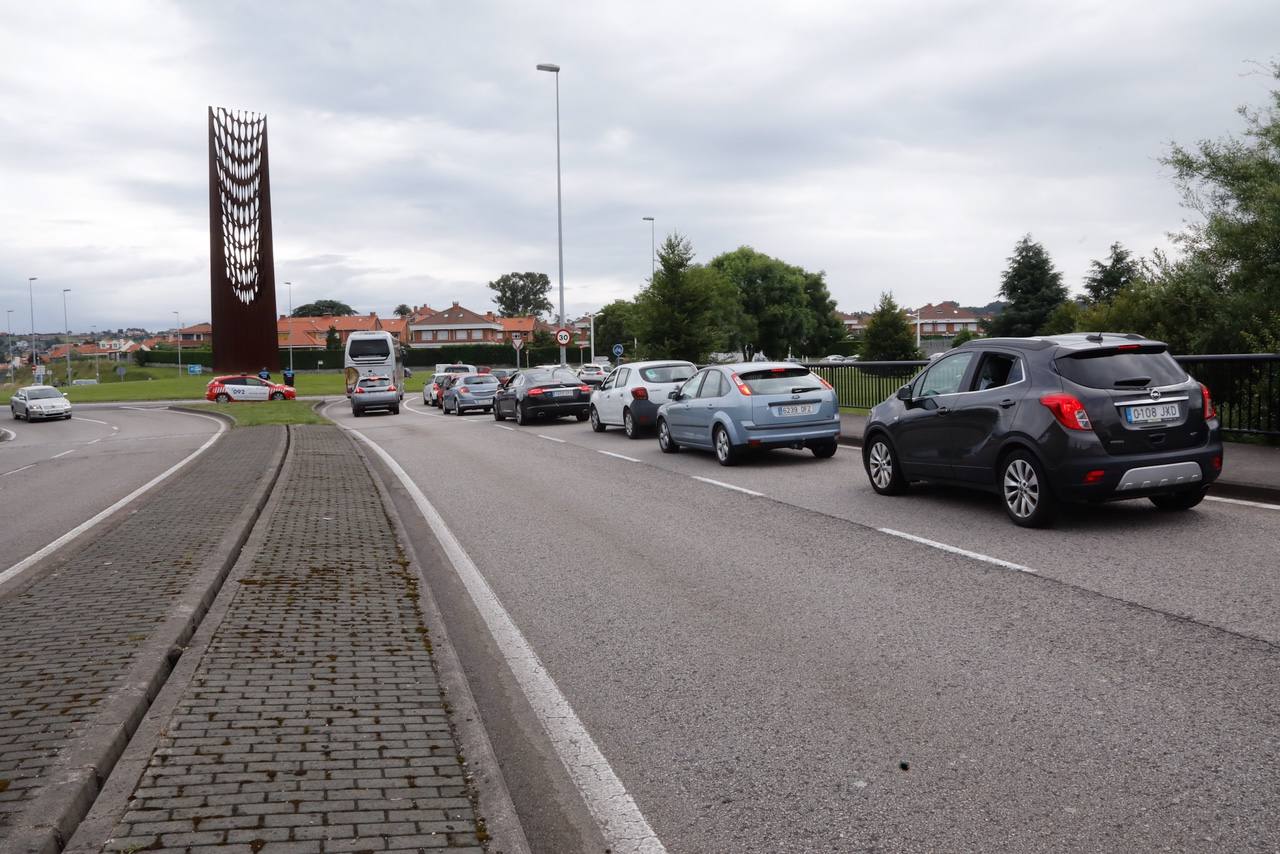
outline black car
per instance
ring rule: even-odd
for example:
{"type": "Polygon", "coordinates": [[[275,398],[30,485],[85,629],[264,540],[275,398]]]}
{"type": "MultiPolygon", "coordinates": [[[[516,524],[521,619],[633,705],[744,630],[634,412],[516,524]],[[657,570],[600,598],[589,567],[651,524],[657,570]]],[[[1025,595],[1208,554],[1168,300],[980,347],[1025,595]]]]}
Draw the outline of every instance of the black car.
{"type": "Polygon", "coordinates": [[[518,425],[526,425],[538,418],[556,418],[568,415],[576,416],[579,421],[585,421],[588,417],[591,387],[582,382],[570,369],[534,369],[519,373],[495,394],[493,413],[495,420],[500,421],[512,416],[518,425]]]}
{"type": "Polygon", "coordinates": [[[911,481],[922,480],[959,484],[998,493],[1010,518],[1020,526],[1037,527],[1050,524],[1058,502],[1092,502],[1145,497],[1162,510],[1186,510],[1198,504],[1221,470],[1223,452],[1219,422],[1207,388],[1189,376],[1161,343],[1131,334],[1084,333],[1023,339],[982,339],[968,342],[938,358],[888,400],[872,409],[864,432],[862,457],[872,486],[880,494],[904,493],[911,481]]]}

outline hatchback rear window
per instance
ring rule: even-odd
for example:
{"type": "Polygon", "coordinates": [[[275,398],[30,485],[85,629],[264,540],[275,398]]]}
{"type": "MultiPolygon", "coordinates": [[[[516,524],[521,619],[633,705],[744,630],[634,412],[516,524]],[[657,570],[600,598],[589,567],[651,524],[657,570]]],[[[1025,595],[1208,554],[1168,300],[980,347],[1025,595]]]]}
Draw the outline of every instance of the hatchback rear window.
{"type": "Polygon", "coordinates": [[[821,381],[806,368],[796,367],[794,368],[778,368],[745,372],[740,375],[740,379],[754,394],[777,394],[794,393],[798,390],[817,390],[823,387],[821,381]]]}
{"type": "Polygon", "coordinates": [[[1117,389],[1172,385],[1186,381],[1188,377],[1187,373],[1166,351],[1154,352],[1126,352],[1103,351],[1098,355],[1086,354],[1057,358],[1056,365],[1059,373],[1068,380],[1085,387],[1099,389],[1117,389]]]}
{"type": "Polygon", "coordinates": [[[639,371],[640,375],[645,382],[654,383],[667,383],[682,382],[693,376],[695,369],[692,365],[685,365],[676,364],[652,366],[644,368],[639,371]]]}
{"type": "Polygon", "coordinates": [[[465,377],[460,381],[469,385],[498,385],[498,379],[488,374],[465,377]]]}
{"type": "Polygon", "coordinates": [[[349,355],[353,358],[387,358],[390,354],[388,342],[383,338],[371,339],[358,339],[354,338],[349,341],[349,355]]]}
{"type": "Polygon", "coordinates": [[[363,388],[375,388],[387,386],[390,384],[390,380],[386,378],[366,378],[359,380],[359,386],[363,388]]]}

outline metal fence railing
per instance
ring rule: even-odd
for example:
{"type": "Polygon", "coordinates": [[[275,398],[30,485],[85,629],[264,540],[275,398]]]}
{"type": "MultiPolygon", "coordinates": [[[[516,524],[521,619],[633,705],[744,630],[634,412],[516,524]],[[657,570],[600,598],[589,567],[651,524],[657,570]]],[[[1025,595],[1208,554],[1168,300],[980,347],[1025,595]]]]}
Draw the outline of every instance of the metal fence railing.
{"type": "MultiPolygon", "coordinates": [[[[1193,377],[1208,387],[1218,409],[1224,432],[1280,437],[1280,354],[1222,354],[1194,356],[1174,356],[1193,377]]],[[[842,407],[870,408],[890,397],[928,361],[859,362],[853,363],[807,363],[806,366],[832,384],[842,407]]]]}

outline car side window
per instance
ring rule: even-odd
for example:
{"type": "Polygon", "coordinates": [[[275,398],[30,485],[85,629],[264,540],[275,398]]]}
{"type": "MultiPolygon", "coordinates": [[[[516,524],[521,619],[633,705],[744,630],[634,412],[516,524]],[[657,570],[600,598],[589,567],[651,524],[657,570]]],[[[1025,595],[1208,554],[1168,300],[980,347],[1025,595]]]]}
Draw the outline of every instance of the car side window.
{"type": "Polygon", "coordinates": [[[601,385],[601,390],[607,390],[614,387],[614,381],[617,374],[614,372],[607,377],[601,385]]]}
{"type": "Polygon", "coordinates": [[[699,388],[707,374],[705,371],[697,373],[683,384],[680,389],[680,394],[682,399],[688,399],[697,397],[699,388]]]}
{"type": "Polygon", "coordinates": [[[703,385],[698,394],[699,398],[716,398],[722,396],[727,390],[726,385],[721,375],[718,371],[708,371],[703,385]]]}
{"type": "Polygon", "coordinates": [[[628,368],[620,368],[616,373],[617,378],[614,384],[615,387],[619,387],[625,385],[629,380],[629,376],[632,371],[628,368]]]}
{"type": "Polygon", "coordinates": [[[1001,387],[1018,381],[1022,379],[1020,360],[1014,356],[998,353],[987,353],[983,357],[975,376],[972,390],[979,391],[1001,387]]]}
{"type": "Polygon", "coordinates": [[[974,356],[974,352],[962,352],[943,357],[925,373],[917,396],[922,397],[950,394],[960,391],[960,386],[968,367],[974,356]]]}
{"type": "Polygon", "coordinates": [[[244,379],[240,378],[230,378],[224,381],[223,385],[236,386],[245,385],[244,379]]]}

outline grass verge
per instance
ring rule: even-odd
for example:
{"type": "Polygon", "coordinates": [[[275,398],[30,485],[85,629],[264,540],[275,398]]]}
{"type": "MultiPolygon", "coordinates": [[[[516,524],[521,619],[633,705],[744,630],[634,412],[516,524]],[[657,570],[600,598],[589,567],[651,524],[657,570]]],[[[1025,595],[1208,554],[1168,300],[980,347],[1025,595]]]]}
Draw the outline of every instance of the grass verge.
{"type": "Polygon", "coordinates": [[[316,413],[311,402],[290,400],[284,401],[244,402],[223,404],[211,403],[194,403],[185,406],[193,410],[218,413],[230,416],[236,423],[237,427],[266,425],[313,424],[332,424],[330,420],[316,413]]]}

